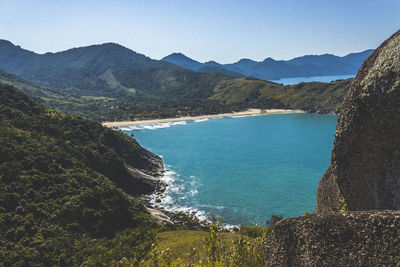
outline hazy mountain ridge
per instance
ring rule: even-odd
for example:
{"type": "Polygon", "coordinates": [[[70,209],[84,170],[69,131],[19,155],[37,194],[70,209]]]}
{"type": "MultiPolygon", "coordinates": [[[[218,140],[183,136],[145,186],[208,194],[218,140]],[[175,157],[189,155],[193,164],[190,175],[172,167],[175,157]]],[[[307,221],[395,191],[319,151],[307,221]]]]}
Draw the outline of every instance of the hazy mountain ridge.
{"type": "MultiPolygon", "coordinates": [[[[307,55],[289,60],[276,60],[269,58],[259,62],[248,59],[242,59],[234,63],[228,64],[220,64],[214,61],[213,65],[233,72],[243,76],[252,77],[267,80],[275,80],[281,78],[338,75],[356,74],[363,61],[374,51],[370,49],[357,53],[352,53],[342,57],[330,54],[316,55],[307,55]]],[[[196,71],[201,71],[202,68],[209,65],[209,62],[203,63],[194,60],[180,53],[174,53],[162,59],[163,60],[178,65],[182,67],[196,71]]]]}

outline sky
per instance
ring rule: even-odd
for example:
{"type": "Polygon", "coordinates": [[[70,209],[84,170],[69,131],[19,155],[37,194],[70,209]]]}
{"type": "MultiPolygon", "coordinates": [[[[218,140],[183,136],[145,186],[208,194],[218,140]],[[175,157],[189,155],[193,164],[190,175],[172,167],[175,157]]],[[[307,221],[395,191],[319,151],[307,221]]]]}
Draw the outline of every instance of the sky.
{"type": "Polygon", "coordinates": [[[400,0],[237,0],[115,0],[111,1],[99,0],[0,0],[0,39],[6,39],[23,48],[39,53],[64,51],[70,48],[110,42],[118,43],[157,60],[174,52],[180,52],[200,62],[214,60],[223,63],[232,63],[242,58],[246,58],[261,61],[268,57],[276,59],[287,59],[308,54],[320,54],[329,53],[341,56],[354,52],[375,48],[393,33],[400,28],[400,0]]]}

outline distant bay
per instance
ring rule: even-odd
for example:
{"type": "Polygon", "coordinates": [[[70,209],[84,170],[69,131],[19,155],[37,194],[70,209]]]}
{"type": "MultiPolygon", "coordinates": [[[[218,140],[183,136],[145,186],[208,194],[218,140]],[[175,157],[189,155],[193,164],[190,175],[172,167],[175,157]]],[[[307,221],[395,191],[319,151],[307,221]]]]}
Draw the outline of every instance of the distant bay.
{"type": "Polygon", "coordinates": [[[303,77],[302,77],[282,78],[278,80],[271,80],[269,81],[285,85],[290,85],[297,84],[303,82],[311,82],[315,81],[320,82],[324,82],[328,83],[337,80],[342,80],[350,78],[354,78],[355,74],[351,75],[335,75],[323,76],[303,77]]]}
{"type": "Polygon", "coordinates": [[[146,148],[162,156],[168,170],[163,178],[169,185],[159,205],[167,209],[194,212],[200,217],[205,218],[210,213],[222,217],[226,224],[256,224],[263,225],[271,215],[298,216],[307,211],[313,212],[315,208],[315,194],[318,182],[329,165],[337,117],[333,115],[303,114],[281,114],[257,116],[217,118],[192,121],[183,121],[131,126],[120,128],[128,134],[133,133],[136,139],[146,148]]]}

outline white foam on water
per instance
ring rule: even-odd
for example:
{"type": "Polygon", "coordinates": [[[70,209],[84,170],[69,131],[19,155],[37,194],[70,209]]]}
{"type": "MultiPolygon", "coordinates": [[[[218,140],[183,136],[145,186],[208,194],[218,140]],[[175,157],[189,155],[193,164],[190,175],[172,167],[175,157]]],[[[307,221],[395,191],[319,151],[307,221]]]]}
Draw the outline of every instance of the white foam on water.
{"type": "Polygon", "coordinates": [[[171,170],[167,169],[164,173],[165,174],[161,177],[160,178],[161,180],[169,185],[172,185],[175,180],[176,176],[177,178],[177,173],[171,170]]]}
{"type": "Polygon", "coordinates": [[[194,197],[198,192],[196,188],[196,176],[190,176],[187,182],[181,178],[180,174],[170,170],[170,166],[166,166],[167,171],[164,174],[160,179],[167,184],[165,191],[160,195],[152,195],[150,202],[154,206],[163,208],[167,211],[174,212],[183,212],[189,215],[195,216],[200,220],[208,220],[208,217],[205,211],[197,209],[193,207],[186,205],[179,204],[176,200],[184,200],[188,197],[194,197]],[[158,199],[159,203],[155,200],[158,199]]]}
{"type": "Polygon", "coordinates": [[[198,190],[194,189],[195,190],[191,190],[187,193],[190,194],[192,197],[198,194],[198,190]]]}
{"type": "Polygon", "coordinates": [[[241,118],[246,117],[253,116],[255,115],[240,115],[238,116],[230,116],[230,118],[241,118]]]}
{"type": "MultiPolygon", "coordinates": [[[[164,166],[166,170],[164,174],[160,179],[167,184],[165,191],[160,195],[151,195],[151,199],[150,202],[153,206],[162,208],[167,211],[172,212],[181,212],[195,217],[202,221],[206,221],[210,222],[209,213],[205,210],[221,210],[225,208],[224,206],[201,205],[197,206],[200,208],[190,207],[190,206],[178,203],[177,202],[193,197],[198,194],[198,190],[196,188],[198,185],[197,180],[195,176],[189,176],[189,179],[185,180],[176,172],[171,170],[169,166],[164,166]]],[[[232,230],[235,225],[223,224],[222,228],[229,230],[232,230]]]]}
{"type": "Polygon", "coordinates": [[[205,119],[197,119],[193,121],[196,123],[203,122],[208,120],[208,118],[203,118],[205,119]]]}
{"type": "Polygon", "coordinates": [[[199,205],[199,207],[204,208],[213,209],[217,209],[221,210],[227,207],[223,206],[217,206],[209,205],[205,204],[207,205],[199,205]]]}
{"type": "Polygon", "coordinates": [[[124,131],[141,130],[153,130],[167,128],[174,126],[181,125],[186,125],[187,123],[188,122],[184,120],[182,121],[177,121],[161,123],[157,123],[143,124],[127,126],[124,127],[120,127],[118,128],[124,131]]]}

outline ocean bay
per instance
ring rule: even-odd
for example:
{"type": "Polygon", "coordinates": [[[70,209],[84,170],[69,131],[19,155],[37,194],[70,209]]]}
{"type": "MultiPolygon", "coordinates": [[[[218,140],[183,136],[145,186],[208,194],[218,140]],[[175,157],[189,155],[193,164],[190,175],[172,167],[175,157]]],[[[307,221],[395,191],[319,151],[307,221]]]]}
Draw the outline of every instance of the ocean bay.
{"type": "Polygon", "coordinates": [[[271,215],[298,216],[307,211],[313,212],[315,207],[315,194],[318,182],[329,165],[330,157],[337,117],[333,115],[305,114],[281,114],[260,116],[216,118],[206,120],[188,121],[142,125],[120,128],[128,134],[133,133],[136,139],[146,148],[162,156],[168,170],[164,178],[169,184],[159,205],[170,210],[195,211],[199,217],[205,218],[210,213],[222,217],[226,224],[256,224],[263,225],[271,215]]]}
{"type": "Polygon", "coordinates": [[[292,85],[297,84],[303,82],[323,82],[327,83],[338,80],[342,80],[352,78],[354,78],[355,74],[351,74],[347,75],[330,75],[320,76],[302,77],[298,77],[282,78],[278,80],[269,80],[272,82],[285,85],[292,85]]]}

